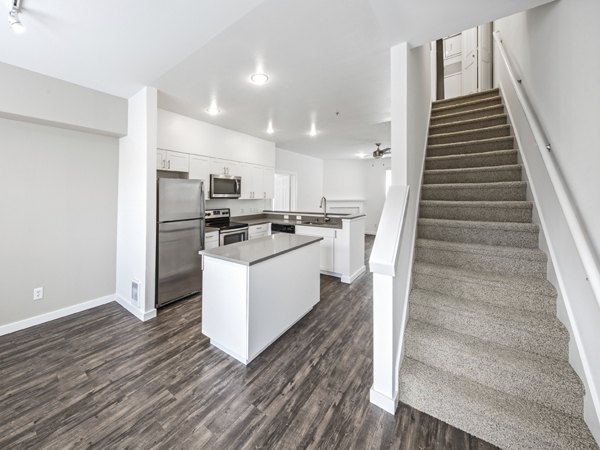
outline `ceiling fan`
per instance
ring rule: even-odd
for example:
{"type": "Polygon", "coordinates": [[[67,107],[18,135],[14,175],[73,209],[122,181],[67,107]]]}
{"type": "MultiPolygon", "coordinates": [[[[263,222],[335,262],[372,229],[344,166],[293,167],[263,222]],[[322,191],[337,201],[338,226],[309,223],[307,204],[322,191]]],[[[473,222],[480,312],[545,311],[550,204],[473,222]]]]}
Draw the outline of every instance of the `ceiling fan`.
{"type": "Polygon", "coordinates": [[[391,148],[389,147],[382,149],[380,149],[381,143],[375,143],[376,147],[376,151],[375,149],[372,154],[373,158],[377,159],[381,158],[386,155],[390,155],[391,153],[391,148]]]}

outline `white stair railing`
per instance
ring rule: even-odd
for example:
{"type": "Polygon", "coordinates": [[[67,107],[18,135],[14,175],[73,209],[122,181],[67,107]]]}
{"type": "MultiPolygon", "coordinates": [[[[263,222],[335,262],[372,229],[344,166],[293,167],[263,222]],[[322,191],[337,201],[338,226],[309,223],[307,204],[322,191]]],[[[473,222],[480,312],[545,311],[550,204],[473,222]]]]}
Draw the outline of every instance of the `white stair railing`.
{"type": "Polygon", "coordinates": [[[393,415],[396,409],[398,393],[398,383],[397,366],[402,346],[403,327],[397,326],[406,322],[407,305],[398,303],[397,298],[404,298],[396,292],[399,288],[395,279],[398,273],[397,265],[401,239],[409,196],[409,186],[395,185],[389,188],[383,210],[369,262],[370,270],[373,274],[373,385],[370,392],[370,401],[393,415]]]}

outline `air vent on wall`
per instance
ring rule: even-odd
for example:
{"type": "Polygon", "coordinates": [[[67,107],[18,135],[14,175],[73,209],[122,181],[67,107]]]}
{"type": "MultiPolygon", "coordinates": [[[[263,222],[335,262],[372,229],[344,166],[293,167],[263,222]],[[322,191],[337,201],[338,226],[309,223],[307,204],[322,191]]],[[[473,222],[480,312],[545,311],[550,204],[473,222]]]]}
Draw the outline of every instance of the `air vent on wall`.
{"type": "Polygon", "coordinates": [[[131,286],[131,302],[134,304],[139,306],[139,300],[141,289],[141,284],[138,280],[133,280],[131,286]]]}

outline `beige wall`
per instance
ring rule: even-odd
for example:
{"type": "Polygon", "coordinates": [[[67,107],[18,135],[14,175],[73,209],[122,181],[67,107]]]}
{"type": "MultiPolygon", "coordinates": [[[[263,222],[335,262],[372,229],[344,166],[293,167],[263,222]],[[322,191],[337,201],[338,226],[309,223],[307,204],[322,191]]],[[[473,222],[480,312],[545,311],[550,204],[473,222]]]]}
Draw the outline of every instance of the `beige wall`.
{"type": "Polygon", "coordinates": [[[0,326],[115,293],[115,281],[117,202],[118,139],[114,138],[0,118],[0,134],[2,141],[0,148],[0,212],[0,326]],[[32,289],[44,286],[44,300],[32,301],[32,289]]]}

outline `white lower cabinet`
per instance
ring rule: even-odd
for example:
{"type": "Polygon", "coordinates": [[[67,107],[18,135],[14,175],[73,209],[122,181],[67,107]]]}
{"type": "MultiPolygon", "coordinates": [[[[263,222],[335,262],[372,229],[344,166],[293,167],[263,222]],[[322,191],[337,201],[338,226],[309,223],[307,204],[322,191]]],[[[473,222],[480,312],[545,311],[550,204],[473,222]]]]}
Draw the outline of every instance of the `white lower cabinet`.
{"type": "Polygon", "coordinates": [[[323,239],[320,243],[320,270],[327,272],[335,272],[334,268],[335,254],[335,241],[337,230],[335,229],[321,227],[301,226],[296,225],[295,229],[296,234],[310,236],[316,236],[323,237],[323,239]]]}
{"type": "Polygon", "coordinates": [[[205,233],[205,244],[204,248],[207,250],[213,248],[219,247],[219,231],[217,230],[218,231],[213,231],[205,233]]]}
{"type": "Polygon", "coordinates": [[[265,237],[271,234],[271,224],[269,223],[265,223],[267,224],[264,224],[249,226],[249,239],[254,239],[258,238],[265,237]]]}

